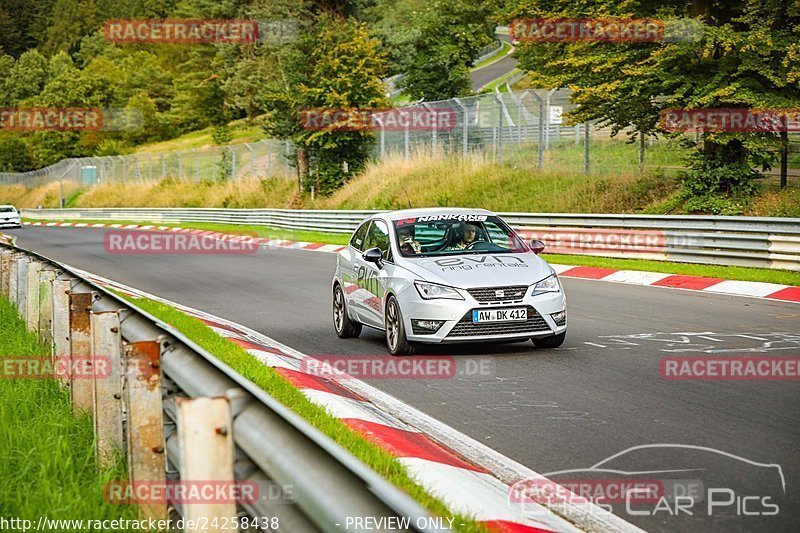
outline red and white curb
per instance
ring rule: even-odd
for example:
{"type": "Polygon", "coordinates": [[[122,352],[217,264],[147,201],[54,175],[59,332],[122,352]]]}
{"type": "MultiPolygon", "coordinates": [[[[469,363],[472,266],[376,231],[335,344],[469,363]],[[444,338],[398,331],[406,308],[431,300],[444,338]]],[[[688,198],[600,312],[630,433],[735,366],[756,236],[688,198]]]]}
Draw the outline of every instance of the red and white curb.
{"type": "Polygon", "coordinates": [[[556,503],[557,514],[547,506],[528,500],[521,504],[509,499],[512,485],[520,480],[543,479],[541,475],[500,454],[494,450],[360,380],[349,377],[329,379],[309,374],[304,363],[308,356],[249,328],[216,316],[163,299],[113,281],[70,267],[76,272],[94,282],[131,296],[148,298],[167,304],[201,320],[217,333],[242,347],[258,360],[273,368],[314,403],[321,406],[352,429],[396,457],[412,478],[431,494],[441,499],[453,511],[485,524],[492,531],[513,533],[558,532],[642,532],[639,528],[577,496],[569,501],[556,503]]]}
{"type": "MultiPolygon", "coordinates": [[[[800,286],[794,286],[761,282],[727,280],[716,278],[630,270],[621,270],[597,267],[578,266],[551,264],[559,276],[592,280],[703,292],[800,303],[800,286]]],[[[69,222],[23,222],[24,225],[81,227],[149,230],[199,234],[211,237],[230,239],[246,239],[266,248],[279,248],[332,253],[336,253],[346,247],[339,245],[277,239],[256,238],[232,235],[227,233],[176,227],[132,224],[128,225],[99,223],[93,224],[69,222]]]]}

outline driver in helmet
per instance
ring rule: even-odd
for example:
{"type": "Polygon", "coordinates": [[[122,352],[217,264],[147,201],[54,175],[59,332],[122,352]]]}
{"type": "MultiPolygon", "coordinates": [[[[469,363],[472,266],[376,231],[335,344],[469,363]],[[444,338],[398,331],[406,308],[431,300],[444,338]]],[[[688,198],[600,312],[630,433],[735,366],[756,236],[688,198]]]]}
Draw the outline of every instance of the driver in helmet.
{"type": "Polygon", "coordinates": [[[415,255],[421,253],[421,246],[419,242],[415,240],[415,229],[413,224],[399,226],[397,230],[399,248],[403,255],[415,255]]]}
{"type": "Polygon", "coordinates": [[[471,244],[476,241],[477,231],[477,226],[467,223],[462,225],[461,229],[461,233],[462,237],[460,241],[450,246],[449,249],[454,250],[458,250],[467,248],[471,244]]]}

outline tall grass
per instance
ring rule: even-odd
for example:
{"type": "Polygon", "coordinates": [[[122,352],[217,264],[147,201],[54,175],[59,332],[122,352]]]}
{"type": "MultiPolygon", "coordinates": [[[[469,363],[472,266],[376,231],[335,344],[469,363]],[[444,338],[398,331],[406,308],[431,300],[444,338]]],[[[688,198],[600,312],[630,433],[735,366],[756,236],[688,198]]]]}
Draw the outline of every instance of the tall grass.
{"type": "MultiPolygon", "coordinates": [[[[135,518],[135,510],[129,506],[113,505],[103,500],[105,481],[125,479],[125,471],[121,464],[99,473],[94,453],[92,421],[87,415],[77,418],[72,416],[68,392],[53,380],[21,379],[0,379],[0,512],[0,516],[7,518],[21,518],[36,521],[41,515],[53,519],[96,519],[135,518]]],[[[50,351],[34,335],[27,331],[15,308],[0,296],[0,358],[27,356],[42,356],[50,351]]]]}

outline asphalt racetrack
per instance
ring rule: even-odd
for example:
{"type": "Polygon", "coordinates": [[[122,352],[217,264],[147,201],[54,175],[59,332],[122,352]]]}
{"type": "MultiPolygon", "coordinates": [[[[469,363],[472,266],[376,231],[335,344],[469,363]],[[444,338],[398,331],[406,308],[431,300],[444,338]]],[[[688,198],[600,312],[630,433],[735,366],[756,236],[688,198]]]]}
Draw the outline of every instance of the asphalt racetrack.
{"type": "MultiPolygon", "coordinates": [[[[800,383],[796,381],[679,381],[663,379],[660,368],[662,356],[798,356],[800,352],[800,304],[659,288],[562,278],[568,299],[569,327],[566,344],[554,350],[534,350],[532,343],[436,346],[421,353],[455,355],[463,372],[457,378],[432,380],[371,380],[372,384],[542,474],[571,470],[551,477],[567,484],[592,477],[598,486],[624,477],[653,480],[663,488],[693,491],[693,506],[676,511],[673,499],[638,503],[628,512],[624,501],[613,502],[613,512],[650,531],[800,531],[800,383]]],[[[285,250],[263,250],[253,255],[110,255],[103,249],[103,229],[30,227],[6,232],[18,236],[17,244],[64,263],[240,323],[310,355],[387,354],[382,333],[366,328],[360,339],[338,340],[332,327],[330,286],[335,254],[285,250]]]]}

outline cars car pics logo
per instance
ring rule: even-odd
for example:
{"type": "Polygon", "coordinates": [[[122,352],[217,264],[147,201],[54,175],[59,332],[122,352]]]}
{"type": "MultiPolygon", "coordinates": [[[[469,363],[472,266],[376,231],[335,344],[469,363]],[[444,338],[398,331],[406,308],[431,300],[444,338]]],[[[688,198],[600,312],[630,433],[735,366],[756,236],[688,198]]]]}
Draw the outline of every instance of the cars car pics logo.
{"type": "Polygon", "coordinates": [[[667,518],[674,516],[696,516],[704,514],[708,516],[774,516],[780,512],[779,502],[786,496],[786,484],[781,465],[758,462],[718,449],[698,445],[657,443],[634,446],[612,455],[589,467],[548,472],[536,477],[520,481],[510,486],[508,494],[508,504],[529,511],[535,509],[526,506],[533,504],[557,509],[566,504],[594,504],[599,512],[667,518]],[[743,472],[747,473],[746,480],[737,484],[735,480],[743,472]],[[715,464],[721,465],[717,474],[710,467],[715,464]],[[651,468],[642,465],[648,458],[651,462],[651,468]],[[630,461],[631,468],[625,468],[626,461],[630,461]]]}

